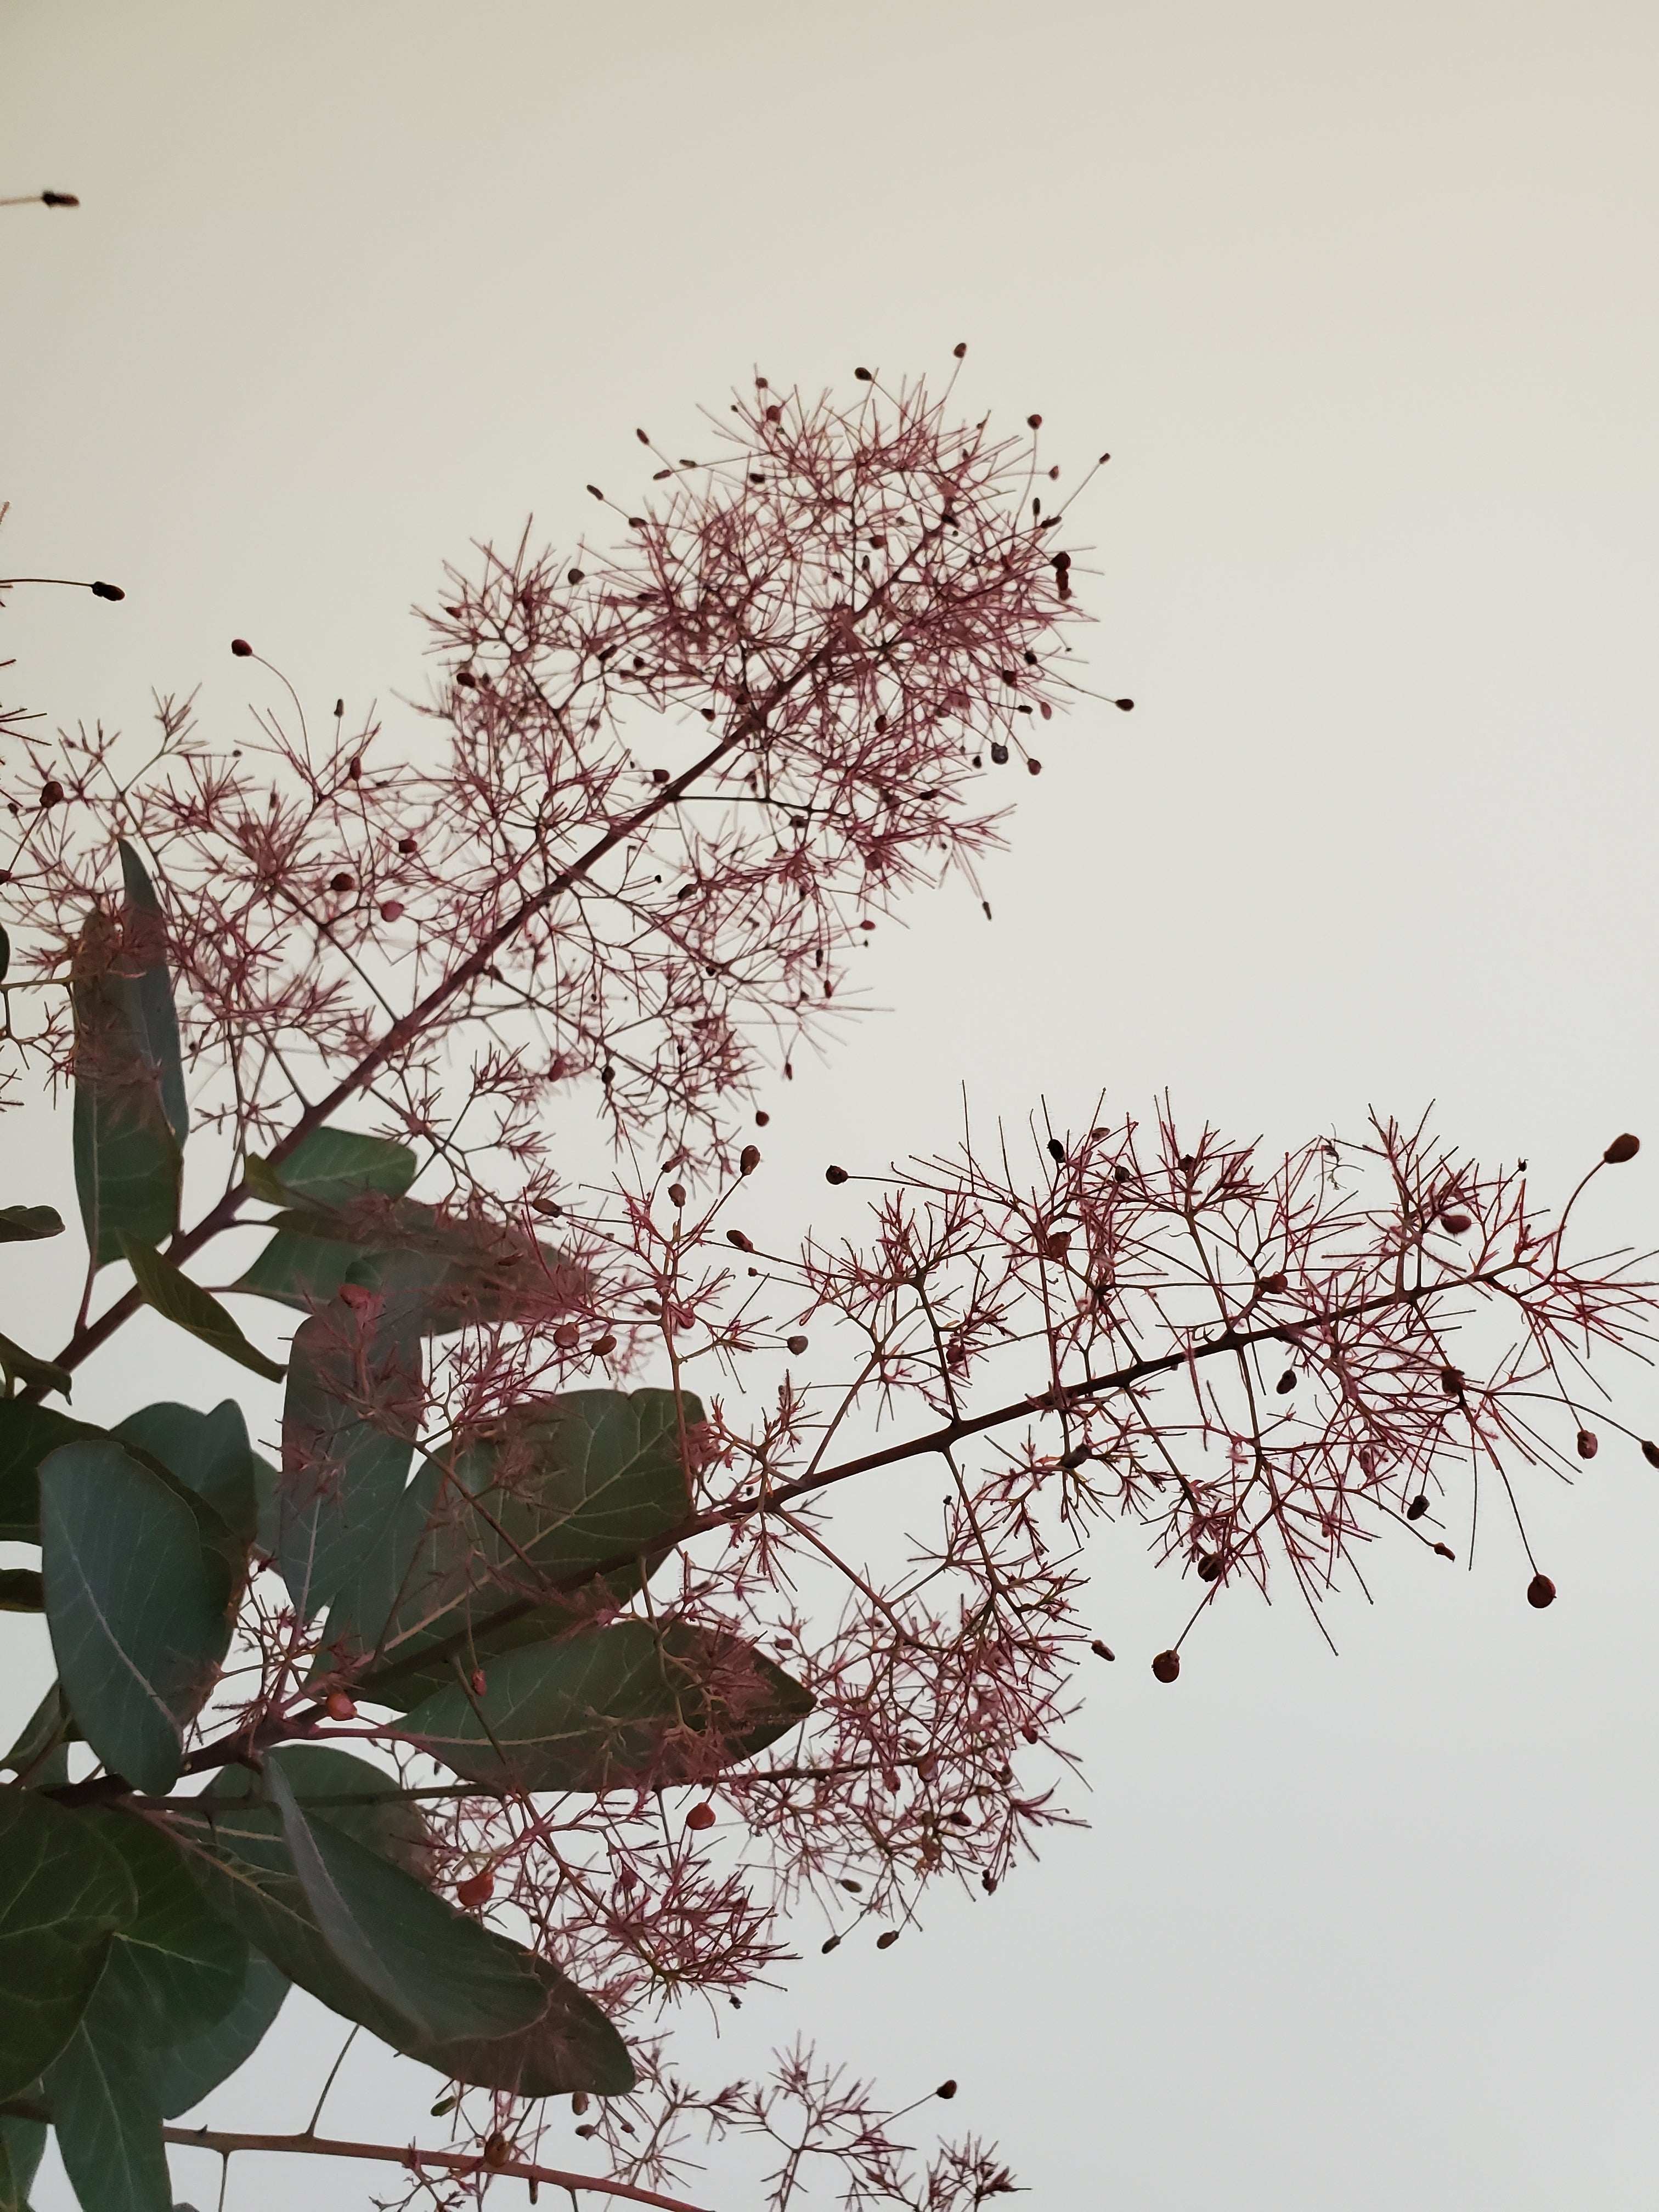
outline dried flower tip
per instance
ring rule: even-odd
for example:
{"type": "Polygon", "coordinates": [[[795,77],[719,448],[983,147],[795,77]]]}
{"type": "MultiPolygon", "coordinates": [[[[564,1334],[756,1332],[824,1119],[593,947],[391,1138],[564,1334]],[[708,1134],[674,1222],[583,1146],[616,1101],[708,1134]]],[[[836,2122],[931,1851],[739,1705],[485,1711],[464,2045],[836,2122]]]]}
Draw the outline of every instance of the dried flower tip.
{"type": "Polygon", "coordinates": [[[1436,1554],[1449,1560],[1455,1560],[1455,1554],[1453,1549],[1443,1542],[1437,1542],[1433,1547],[1436,1554]]]}
{"type": "Polygon", "coordinates": [[[1650,1441],[1643,1440],[1641,1446],[1644,1457],[1651,1467],[1659,1468],[1659,1445],[1650,1441]]]}
{"type": "Polygon", "coordinates": [[[1603,1162],[1609,1164],[1621,1164],[1634,1158],[1639,1149],[1639,1139],[1632,1133],[1626,1133],[1617,1137],[1606,1149],[1603,1155],[1603,1162]]]}
{"type": "Polygon", "coordinates": [[[689,1831],[701,1832],[714,1825],[717,1816],[712,1804],[704,1802],[693,1807],[686,1816],[685,1826],[689,1831]]]}
{"type": "Polygon", "coordinates": [[[854,371],[855,380],[864,381],[873,381],[872,374],[866,367],[857,367],[854,371]]]}
{"type": "Polygon", "coordinates": [[[1581,1459],[1588,1461],[1595,1457],[1599,1449],[1599,1440],[1595,1434],[1587,1429],[1581,1429],[1577,1433],[1576,1442],[1577,1455],[1581,1459]]]}
{"type": "Polygon", "coordinates": [[[405,910],[402,902],[392,900],[383,903],[380,909],[380,918],[387,923],[395,923],[402,917],[405,910]]]}
{"type": "Polygon", "coordinates": [[[1407,1509],[1407,1517],[1408,1521],[1414,1522],[1422,1517],[1429,1510],[1429,1502],[1426,1494],[1420,1493],[1411,1500],[1407,1509]]]}
{"type": "Polygon", "coordinates": [[[836,1186],[843,1184],[849,1179],[848,1170],[838,1165],[832,1164],[825,1170],[825,1179],[828,1183],[836,1186]]]}
{"type": "Polygon", "coordinates": [[[1528,1604],[1536,1609],[1544,1609],[1553,1603],[1556,1595],[1556,1587],[1550,1577],[1537,1572],[1528,1584],[1527,1597],[1528,1604]]]}
{"type": "Polygon", "coordinates": [[[245,639],[239,637],[232,639],[230,648],[234,656],[240,658],[252,657],[253,649],[251,644],[245,639]]]}
{"type": "Polygon", "coordinates": [[[617,1350],[618,1340],[614,1334],[607,1334],[596,1340],[591,1348],[592,1355],[598,1357],[607,1357],[617,1350]]]}
{"type": "Polygon", "coordinates": [[[94,580],[89,587],[94,595],[108,601],[118,602],[125,599],[125,593],[123,588],[102,580],[94,580]]]}
{"type": "Polygon", "coordinates": [[[1027,416],[1028,427],[1036,429],[1041,427],[1043,418],[1040,413],[1034,413],[1027,416]]]}
{"type": "Polygon", "coordinates": [[[1463,1236],[1473,1226],[1472,1217],[1465,1212],[1456,1211],[1443,1212],[1439,1217],[1440,1226],[1449,1234],[1456,1237],[1463,1236]]]}
{"type": "Polygon", "coordinates": [[[678,1209],[683,1208],[686,1202],[688,1194],[684,1186],[677,1182],[668,1187],[668,1195],[672,1205],[678,1209]]]}
{"type": "Polygon", "coordinates": [[[809,1345],[809,1340],[805,1335],[796,1334],[786,1340],[786,1347],[791,1354],[798,1357],[805,1353],[809,1345]]]}
{"type": "Polygon", "coordinates": [[[473,1695],[481,1698],[487,1693],[487,1676],[482,1668],[473,1669],[470,1676],[470,1686],[473,1695]]]}
{"type": "Polygon", "coordinates": [[[341,872],[335,874],[330,880],[329,887],[332,891],[342,895],[350,893],[355,888],[355,878],[348,872],[341,872]]]}
{"type": "Polygon", "coordinates": [[[740,1176],[746,1176],[752,1173],[760,1164],[762,1156],[758,1147],[751,1144],[744,1147],[739,1155],[738,1165],[740,1176]]]}
{"type": "Polygon", "coordinates": [[[1114,1662],[1115,1656],[1111,1648],[1100,1639],[1094,1639],[1091,1645],[1091,1650],[1103,1660],[1114,1662]]]}
{"type": "Polygon", "coordinates": [[[356,1717],[358,1710],[354,1699],[345,1691],[337,1690],[329,1694],[325,1701],[325,1709],[328,1717],[338,1723],[343,1723],[356,1717]]]}
{"type": "Polygon", "coordinates": [[[1155,1656],[1151,1668],[1159,1683],[1170,1684],[1176,1680],[1180,1672],[1181,1663],[1179,1653],[1173,1650],[1166,1650],[1155,1656]]]}
{"type": "Polygon", "coordinates": [[[840,1936],[832,1936],[821,1945],[821,1952],[827,1955],[839,1947],[842,1940],[840,1936]]]}
{"type": "Polygon", "coordinates": [[[52,779],[46,781],[42,788],[40,802],[41,807],[47,808],[64,801],[65,794],[63,785],[58,780],[52,779]]]}
{"type": "Polygon", "coordinates": [[[485,2142],[483,2152],[483,2161],[488,2166],[499,2168],[507,2165],[510,2155],[510,2147],[505,2136],[498,2131],[491,2134],[485,2142]]]}
{"type": "Polygon", "coordinates": [[[49,207],[61,207],[69,208],[78,207],[81,204],[77,195],[47,190],[42,191],[40,198],[43,204],[49,207]]]}
{"type": "Polygon", "coordinates": [[[968,349],[966,342],[960,342],[952,349],[953,357],[958,360],[963,359],[968,349]]]}
{"type": "Polygon", "coordinates": [[[752,1252],[754,1249],[751,1240],[741,1231],[735,1229],[729,1229],[726,1233],[728,1242],[738,1249],[745,1253],[752,1252]]]}
{"type": "Polygon", "coordinates": [[[457,1885],[457,1899],[465,1906],[471,1910],[486,1904],[493,1894],[495,1884],[493,1872],[487,1868],[465,1879],[457,1885]]]}
{"type": "Polygon", "coordinates": [[[879,1951],[888,1949],[899,1940],[900,1930],[889,1929],[878,1937],[876,1947],[879,1951]]]}

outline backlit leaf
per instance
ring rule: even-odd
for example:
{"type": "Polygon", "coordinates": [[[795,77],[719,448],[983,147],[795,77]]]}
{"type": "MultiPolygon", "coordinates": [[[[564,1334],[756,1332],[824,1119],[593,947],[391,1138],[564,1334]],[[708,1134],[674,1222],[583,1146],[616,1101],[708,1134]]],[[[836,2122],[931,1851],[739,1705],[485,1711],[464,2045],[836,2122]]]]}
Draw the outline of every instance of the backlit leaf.
{"type": "Polygon", "coordinates": [[[285,1370],[252,1344],[224,1307],[162,1254],[124,1234],[120,1241],[123,1255],[131,1262],[139,1291],[146,1303],[167,1318],[241,1365],[271,1381],[282,1381],[285,1370]]]}
{"type": "MultiPolygon", "coordinates": [[[[398,1776],[386,1769],[331,1745],[290,1745],[272,1755],[300,1803],[419,1881],[428,1882],[432,1870],[432,1834],[418,1802],[400,1796],[398,1776]]],[[[211,1795],[214,1804],[268,1803],[261,1781],[245,1766],[227,1767],[216,1777],[211,1795]]]]}
{"type": "Polygon", "coordinates": [[[181,1770],[181,1730],[211,1690],[228,1642],[239,1582],[224,1552],[203,1539],[207,1507],[183,1498],[112,1438],[63,1444],[46,1460],[40,1470],[42,1565],[48,1620],[64,1694],[87,1740],[107,1767],[150,1794],[166,1795],[181,1770]]]}
{"type": "Polygon", "coordinates": [[[0,1372],[3,1372],[9,1395],[15,1384],[34,1385],[70,1396],[73,1376],[68,1370],[30,1353],[9,1338],[0,1334],[0,1372]]]}

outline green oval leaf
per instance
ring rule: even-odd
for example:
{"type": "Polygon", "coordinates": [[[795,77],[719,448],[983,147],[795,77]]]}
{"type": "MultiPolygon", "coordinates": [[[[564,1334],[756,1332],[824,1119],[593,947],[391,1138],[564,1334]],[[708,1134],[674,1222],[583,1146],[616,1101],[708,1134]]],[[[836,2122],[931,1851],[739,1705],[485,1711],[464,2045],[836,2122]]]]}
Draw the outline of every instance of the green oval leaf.
{"type": "Polygon", "coordinates": [[[53,1409],[27,1401],[0,1398],[0,1540],[34,1543],[40,1542],[39,1468],[45,1457],[64,1443],[101,1436],[102,1431],[53,1409]]]}
{"type": "Polygon", "coordinates": [[[442,1462],[429,1459],[401,1498],[371,1552],[331,1612],[326,1641],[337,1662],[373,1652],[377,1658],[363,1685],[386,1703],[413,1704],[449,1681],[448,1651],[461,1641],[476,1659],[547,1639],[572,1623],[594,1598],[616,1606],[638,1585],[638,1571],[627,1571],[587,1590],[557,1590],[588,1569],[635,1549],[650,1565],[655,1544],[684,1520],[689,1499],[680,1431],[702,1421],[702,1406],[694,1395],[645,1389],[630,1394],[605,1390],[575,1391],[518,1409],[487,1438],[476,1439],[442,1462]],[[492,1617],[511,1609],[514,1618],[495,1627],[492,1617]]]}
{"type": "Polygon", "coordinates": [[[0,2115],[0,2212],[29,2212],[28,2194],[45,2147],[46,2128],[44,2123],[0,2115]]]}
{"type": "Polygon", "coordinates": [[[3,1372],[8,1395],[17,1382],[60,1392],[65,1398],[71,1393],[73,1376],[67,1369],[33,1356],[5,1335],[0,1334],[0,1372],[3,1372]]]}
{"type": "Polygon", "coordinates": [[[178,1023],[168,966],[166,919],[152,884],[135,849],[125,840],[117,840],[125,894],[122,968],[126,984],[129,1019],[146,1063],[155,1069],[164,1114],[181,1152],[185,1143],[189,1128],[178,1023]]]}
{"type": "Polygon", "coordinates": [[[102,1972],[111,1935],[131,1919],[137,1907],[133,1884],[121,1859],[85,1820],[29,1790],[0,1789],[0,2099],[26,2091],[67,2044],[102,1972]]]}
{"type": "Polygon", "coordinates": [[[491,1662],[482,1697],[459,1680],[415,1708],[404,1724],[408,1741],[462,1775],[495,1788],[596,1791],[700,1781],[751,1755],[797,1724],[812,1708],[803,1687],[736,1634],[646,1620],[628,1620],[569,1635],[548,1646],[517,1650],[491,1662]]]}
{"type": "Polygon", "coordinates": [[[417,1163],[411,1149],[393,1140],[325,1126],[311,1133],[276,1166],[252,1155],[244,1165],[249,1188],[264,1202],[283,1207],[343,1208],[368,1193],[399,1199],[415,1179],[417,1163]]]}
{"type": "MultiPolygon", "coordinates": [[[[433,1835],[418,1802],[403,1795],[396,1774],[331,1745],[293,1745],[274,1755],[299,1802],[309,1811],[320,1813],[331,1825],[423,1883],[428,1882],[432,1867],[433,1835]]],[[[268,1803],[260,1779],[244,1766],[223,1769],[216,1778],[211,1795],[214,1804],[268,1803]]]]}
{"type": "Polygon", "coordinates": [[[142,2078],[125,2063],[125,2053],[94,2040],[82,2021],[44,2077],[63,2162],[83,2212],[172,2212],[173,2202],[159,2113],[146,2094],[142,2078]]]}
{"type": "Polygon", "coordinates": [[[234,1400],[226,1400],[206,1413],[169,1401],[143,1408],[118,1423],[109,1433],[161,1462],[178,1480],[211,1506],[228,1528],[246,1543],[252,1543],[258,1529],[258,1509],[255,1462],[241,1409],[234,1400]]]}
{"type": "Polygon", "coordinates": [[[285,1369],[251,1344],[233,1318],[210,1293],[185,1275],[169,1258],[125,1234],[119,1239],[122,1254],[131,1263],[140,1294],[150,1306],[184,1329],[243,1366],[269,1380],[282,1381],[285,1369]]]}
{"type": "Polygon", "coordinates": [[[112,1439],[63,1444],[46,1459],[40,1469],[42,1565],[48,1620],[64,1694],[87,1740],[106,1766],[146,1792],[165,1796],[181,1771],[181,1729],[210,1692],[228,1643],[239,1583],[224,1552],[204,1539],[205,1507],[193,1506],[112,1439]]]}
{"type": "Polygon", "coordinates": [[[61,1216],[54,1207],[12,1205],[0,1209],[0,1242],[37,1241],[63,1234],[65,1228],[61,1216]]]}
{"type": "Polygon", "coordinates": [[[82,929],[73,962],[70,994],[76,1029],[72,1144],[77,1197],[94,1267],[121,1257],[123,1237],[152,1249],[177,1229],[182,1161],[180,1141],[164,1104],[160,1068],[146,1050],[143,1015],[108,917],[94,912],[82,929]]]}
{"type": "MultiPolygon", "coordinates": [[[[428,1928],[434,1910],[460,1924],[438,1947],[446,1958],[453,1944],[482,1945],[534,1982],[537,2007],[520,2026],[497,2035],[428,2034],[349,1970],[325,1936],[290,1851],[287,1833],[275,1808],[264,1804],[221,1805],[204,1798],[174,1816],[171,1825],[190,1852],[191,1867],[210,1902],[289,1977],[336,2011],[370,2029],[394,2048],[460,2080],[532,2098],[584,2089],[605,2094],[624,2094],[635,2079],[625,2046],[599,2008],[555,1968],[441,1903],[422,1887],[342,1832],[334,1849],[353,1849],[380,1868],[386,1881],[376,1890],[372,1918],[428,1928]]],[[[469,1962],[464,1977],[476,1992],[481,1969],[469,1962]]],[[[510,1984],[515,2011],[523,1998],[516,1979],[510,1984]]],[[[483,1970],[486,1979],[506,1970],[497,1962],[483,1970]]],[[[319,1813],[308,1818],[313,1832],[325,1825],[319,1813]]],[[[428,2008],[441,2002],[441,1990],[428,1994],[428,2008]]]]}
{"type": "Polygon", "coordinates": [[[422,1345],[405,1307],[371,1299],[351,1306],[337,1299],[302,1324],[293,1338],[283,1421],[283,1462],[277,1496],[277,1564],[301,1617],[307,1620],[326,1606],[365,1553],[404,1491],[424,1402],[422,1345]]]}
{"type": "Polygon", "coordinates": [[[151,2056],[150,2082],[155,2105],[165,2120],[189,2112],[240,2068],[256,2050],[276,2017],[291,1986],[287,1978],[259,1954],[246,1947],[241,1984],[235,2002],[223,2017],[193,2036],[181,2038],[151,2056]]]}

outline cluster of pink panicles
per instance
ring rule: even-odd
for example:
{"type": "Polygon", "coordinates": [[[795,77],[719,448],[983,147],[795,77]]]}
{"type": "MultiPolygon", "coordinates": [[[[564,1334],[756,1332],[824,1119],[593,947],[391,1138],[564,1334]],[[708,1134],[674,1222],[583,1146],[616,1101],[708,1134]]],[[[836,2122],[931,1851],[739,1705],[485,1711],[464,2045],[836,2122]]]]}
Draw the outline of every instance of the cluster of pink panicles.
{"type": "MultiPolygon", "coordinates": [[[[649,493],[615,509],[623,542],[611,552],[483,554],[429,620],[439,666],[429,758],[411,763],[376,726],[349,732],[342,706],[319,737],[289,695],[239,744],[194,734],[187,707],[163,702],[159,746],[145,762],[100,732],[14,749],[0,785],[11,819],[8,900],[44,977],[60,977],[89,902],[113,892],[112,834],[136,840],[161,888],[171,928],[198,1121],[216,1120],[263,1150],[332,1085],[364,1090],[410,1134],[442,1141],[449,1170],[498,1200],[509,1169],[532,1179],[546,1158],[552,1103],[577,1079],[622,1139],[644,1139],[688,1161],[720,1158],[757,1077],[857,997],[851,954],[902,890],[972,864],[996,836],[974,787],[995,763],[1034,759],[1030,735],[1073,689],[1060,630],[1073,617],[1071,568],[1035,432],[1000,441],[915,387],[864,382],[853,405],[774,391],[763,380],[709,438],[714,458],[662,460],[649,493]],[[456,1049],[471,1054],[466,1125],[454,1131],[456,1049]]],[[[64,1066],[70,1045],[59,993],[40,994],[31,1041],[64,1066]]]]}
{"type": "MultiPolygon", "coordinates": [[[[1392,1122],[1273,1157],[1164,1117],[1036,1140],[1033,1172],[1018,1176],[1006,1146],[836,1184],[845,1236],[768,1253],[741,1226],[745,1177],[701,1206],[678,1182],[595,1204],[576,1227],[605,1291],[586,1326],[634,1327],[708,1415],[692,1441],[689,1513],[677,1559],[651,1585],[653,1607],[754,1638],[812,1693],[811,1717],[769,1750],[681,1791],[514,1802],[465,1796],[434,1808],[441,1862],[461,1881],[488,1865],[493,1899],[526,1919],[618,2017],[638,2020],[695,1989],[733,1996],[774,1973],[808,1906],[820,1916],[808,1953],[914,1941],[928,1887],[942,1877],[991,1893],[1058,1821],[1078,1669],[1111,1657],[1112,1622],[1091,1618],[1082,1540],[1100,1519],[1142,1524],[1155,1557],[1177,1571],[1167,1649],[1134,1656],[1170,1682],[1194,1622],[1242,1585],[1322,1600],[1374,1539],[1394,1533],[1425,1558],[1468,1556],[1483,1494],[1502,1507],[1492,1540],[1534,1606],[1553,1595],[1521,1528],[1523,1477],[1567,1475],[1618,1433],[1587,1363],[1647,1337],[1654,1294],[1622,1260],[1573,1256],[1567,1218],[1534,1209],[1522,1169],[1492,1173],[1392,1122]]],[[[653,2078],[638,2098],[592,2121],[635,2174],[672,2175],[683,2128],[714,2124],[704,2105],[653,2078]]],[[[488,1332],[466,1356],[465,1402],[490,1402],[488,1332]]],[[[580,1379],[580,1347],[538,1385],[580,1379]]],[[[1659,1465],[1659,1446],[1626,1438],[1634,1462],[1659,1465]]],[[[1623,1164],[1637,1147],[1622,1138],[1593,1173],[1623,1164]]]]}

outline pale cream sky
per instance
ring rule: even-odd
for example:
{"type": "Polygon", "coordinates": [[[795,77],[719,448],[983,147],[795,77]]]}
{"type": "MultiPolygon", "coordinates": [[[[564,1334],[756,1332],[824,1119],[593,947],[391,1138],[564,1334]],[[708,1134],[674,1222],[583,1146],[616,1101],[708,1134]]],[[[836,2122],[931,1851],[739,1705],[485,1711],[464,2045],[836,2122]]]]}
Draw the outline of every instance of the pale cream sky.
{"type": "MultiPolygon", "coordinates": [[[[583,482],[628,477],[636,422],[672,442],[752,369],[816,387],[860,362],[939,371],[967,338],[966,405],[1014,422],[1037,407],[1067,464],[1115,455],[1088,505],[1094,669],[1136,714],[1086,710],[1055,732],[988,884],[997,922],[948,891],[872,957],[880,1014],[791,1093],[768,1144],[775,1170],[933,1147],[951,1133],[964,1081],[977,1113],[1142,1109],[1168,1084],[1180,1110],[1279,1141],[1435,1100],[1446,1133],[1564,1188],[1620,1128],[1651,1140],[1601,1208],[1608,1241],[1659,1242],[1652,611],[1658,563],[1659,14],[1635,5],[938,0],[215,6],[11,0],[0,10],[0,190],[75,190],[80,210],[3,215],[5,571],[112,576],[129,600],[18,595],[5,621],[6,690],[64,720],[137,721],[151,690],[201,690],[204,721],[231,731],[264,698],[225,647],[245,633],[322,708],[422,689],[416,601],[475,536],[584,526],[583,482]]],[[[1650,2204],[1655,2133],[1659,1480],[1612,1453],[1532,1515],[1560,1602],[1532,1615],[1513,1552],[1493,1535],[1472,1579],[1389,1557],[1334,1619],[1337,1662],[1295,1612],[1237,1601],[1171,1696],[1136,1664],[1087,1685],[1093,1823],[986,1905],[937,1905],[891,1961],[817,1956],[734,2026],[712,2072],[804,2028],[898,2092],[959,2075],[955,2121],[995,2134],[1039,2204],[1155,2212],[1432,2212],[1650,2204]]],[[[1099,1607],[1126,1648],[1155,1650],[1177,1602],[1127,1531],[1098,1544],[1099,1607]]],[[[364,2205],[360,2172],[237,2167],[232,2208],[364,2205]]],[[[284,2026],[285,2125],[302,2124],[320,2028],[296,2003],[284,2026]]],[[[364,2057],[347,2101],[401,2126],[391,2069],[364,2057]]],[[[217,2175],[181,2159],[177,2187],[205,2206],[217,2175]]]]}

